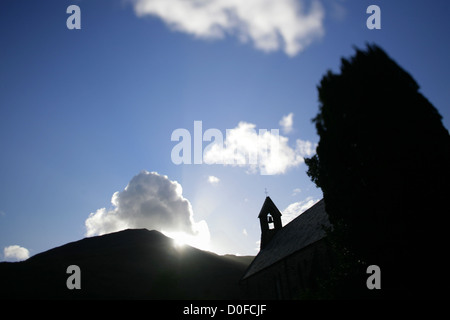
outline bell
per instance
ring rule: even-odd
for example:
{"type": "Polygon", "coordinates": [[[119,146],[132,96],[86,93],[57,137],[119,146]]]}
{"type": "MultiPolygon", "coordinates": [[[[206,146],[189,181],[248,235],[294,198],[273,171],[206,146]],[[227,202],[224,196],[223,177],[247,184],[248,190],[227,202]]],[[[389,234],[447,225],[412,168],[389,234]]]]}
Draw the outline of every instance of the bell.
{"type": "Polygon", "coordinates": [[[273,223],[273,217],[270,215],[268,215],[268,221],[267,219],[268,223],[273,223]]]}

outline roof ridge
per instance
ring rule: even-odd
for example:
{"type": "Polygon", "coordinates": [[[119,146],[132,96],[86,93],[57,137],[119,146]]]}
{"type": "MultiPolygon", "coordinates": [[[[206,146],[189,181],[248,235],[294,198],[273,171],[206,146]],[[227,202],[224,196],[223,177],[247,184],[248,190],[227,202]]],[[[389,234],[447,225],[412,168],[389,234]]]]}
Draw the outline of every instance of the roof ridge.
{"type": "Polygon", "coordinates": [[[315,204],[283,227],[276,233],[264,249],[260,250],[245,272],[242,280],[270,266],[288,256],[327,236],[323,227],[331,225],[328,218],[328,214],[326,213],[323,198],[315,204]]]}

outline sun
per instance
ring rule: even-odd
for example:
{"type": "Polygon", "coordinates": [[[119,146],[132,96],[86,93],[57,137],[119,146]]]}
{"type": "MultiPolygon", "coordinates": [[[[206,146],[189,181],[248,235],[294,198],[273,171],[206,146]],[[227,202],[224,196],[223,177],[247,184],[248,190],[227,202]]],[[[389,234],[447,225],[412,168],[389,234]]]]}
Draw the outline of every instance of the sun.
{"type": "Polygon", "coordinates": [[[177,249],[182,249],[186,244],[184,240],[180,238],[173,238],[174,242],[174,247],[177,249]]]}
{"type": "Polygon", "coordinates": [[[182,232],[167,232],[163,231],[164,234],[172,239],[173,239],[173,244],[176,249],[181,249],[188,245],[199,249],[204,250],[210,251],[210,243],[209,234],[205,235],[206,234],[199,233],[195,235],[190,235],[186,233],[182,232]]]}

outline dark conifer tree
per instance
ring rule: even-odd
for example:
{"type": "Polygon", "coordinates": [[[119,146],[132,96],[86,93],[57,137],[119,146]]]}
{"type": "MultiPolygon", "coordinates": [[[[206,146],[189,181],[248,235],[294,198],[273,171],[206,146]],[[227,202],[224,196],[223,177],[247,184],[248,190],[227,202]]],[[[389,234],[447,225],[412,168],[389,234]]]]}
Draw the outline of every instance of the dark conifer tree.
{"type": "Polygon", "coordinates": [[[449,214],[450,182],[450,137],[437,110],[420,92],[418,83],[377,45],[369,45],[366,50],[356,49],[356,54],[349,59],[342,59],[340,74],[329,72],[323,77],[318,87],[319,99],[319,112],[313,120],[320,138],[316,155],[306,161],[309,176],[323,192],[327,211],[334,228],[328,235],[338,255],[332,281],[324,285],[336,295],[352,297],[367,293],[365,280],[369,275],[365,274],[366,266],[373,264],[380,266],[382,277],[382,288],[377,294],[386,297],[439,297],[448,290],[446,263],[448,253],[447,218],[449,214]]]}

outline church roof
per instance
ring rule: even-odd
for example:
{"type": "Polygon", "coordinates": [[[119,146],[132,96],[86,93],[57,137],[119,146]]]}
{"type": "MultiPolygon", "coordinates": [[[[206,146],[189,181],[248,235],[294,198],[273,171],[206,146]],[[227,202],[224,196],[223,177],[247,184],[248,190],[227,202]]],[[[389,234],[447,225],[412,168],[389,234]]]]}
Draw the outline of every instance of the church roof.
{"type": "Polygon", "coordinates": [[[323,199],[301,214],[277,232],[266,246],[258,254],[248,268],[242,279],[243,280],[266,268],[288,256],[325,237],[325,232],[323,226],[331,227],[325,208],[323,199]]]}

